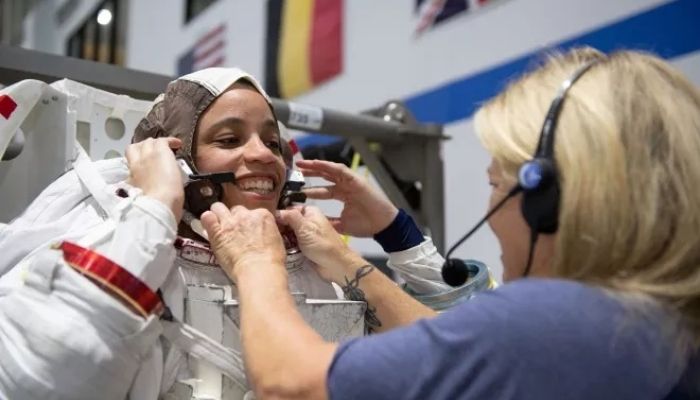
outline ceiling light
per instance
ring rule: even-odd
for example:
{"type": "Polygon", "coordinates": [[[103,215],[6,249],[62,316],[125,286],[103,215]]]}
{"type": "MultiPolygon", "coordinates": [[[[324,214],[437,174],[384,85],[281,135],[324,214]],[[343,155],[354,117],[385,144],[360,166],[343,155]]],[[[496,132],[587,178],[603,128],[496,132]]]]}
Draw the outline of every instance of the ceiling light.
{"type": "Polygon", "coordinates": [[[97,16],[97,20],[98,24],[103,25],[107,25],[111,23],[112,19],[112,12],[108,9],[102,9],[98,12],[97,16]]]}

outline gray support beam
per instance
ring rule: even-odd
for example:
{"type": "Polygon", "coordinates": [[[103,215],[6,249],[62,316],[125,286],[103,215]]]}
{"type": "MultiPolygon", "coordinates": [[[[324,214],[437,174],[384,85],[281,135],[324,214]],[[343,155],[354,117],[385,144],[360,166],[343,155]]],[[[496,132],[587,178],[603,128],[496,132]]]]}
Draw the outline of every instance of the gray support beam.
{"type": "Polygon", "coordinates": [[[410,137],[446,139],[443,135],[441,126],[434,124],[406,124],[362,114],[356,114],[295,103],[273,98],[272,102],[277,118],[290,128],[311,132],[341,136],[348,138],[361,137],[371,141],[376,141],[384,143],[390,143],[405,140],[410,137]]]}
{"type": "Polygon", "coordinates": [[[351,138],[347,140],[360,155],[364,163],[370,170],[375,178],[391,201],[398,207],[403,209],[411,215],[416,220],[418,224],[425,225],[421,215],[413,210],[392,178],[389,173],[384,167],[375,153],[370,148],[366,140],[362,138],[351,138]]]}
{"type": "Polygon", "coordinates": [[[50,82],[65,78],[73,80],[114,93],[124,94],[138,99],[153,100],[158,94],[163,92],[167,84],[173,78],[162,75],[128,69],[117,66],[74,58],[49,54],[21,48],[0,45],[0,83],[7,85],[26,79],[35,79],[50,82]]]}
{"type": "Polygon", "coordinates": [[[424,175],[420,181],[422,186],[421,191],[421,212],[430,230],[429,234],[432,238],[434,243],[441,254],[445,254],[446,247],[445,228],[444,193],[445,195],[442,153],[441,148],[443,144],[439,141],[426,141],[424,149],[424,162],[423,171],[424,175]]]}

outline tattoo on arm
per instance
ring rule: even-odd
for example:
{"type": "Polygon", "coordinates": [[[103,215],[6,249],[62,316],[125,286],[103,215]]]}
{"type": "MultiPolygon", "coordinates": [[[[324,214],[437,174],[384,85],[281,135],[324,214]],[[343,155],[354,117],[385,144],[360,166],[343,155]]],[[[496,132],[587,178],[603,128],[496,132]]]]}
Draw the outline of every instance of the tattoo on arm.
{"type": "MultiPolygon", "coordinates": [[[[359,268],[356,272],[354,279],[350,280],[345,276],[345,285],[341,286],[344,294],[347,300],[367,302],[364,292],[359,287],[359,280],[373,271],[375,267],[369,264],[359,268]]],[[[376,307],[372,307],[368,302],[365,317],[367,333],[373,333],[377,328],[383,325],[376,315],[376,307]]]]}

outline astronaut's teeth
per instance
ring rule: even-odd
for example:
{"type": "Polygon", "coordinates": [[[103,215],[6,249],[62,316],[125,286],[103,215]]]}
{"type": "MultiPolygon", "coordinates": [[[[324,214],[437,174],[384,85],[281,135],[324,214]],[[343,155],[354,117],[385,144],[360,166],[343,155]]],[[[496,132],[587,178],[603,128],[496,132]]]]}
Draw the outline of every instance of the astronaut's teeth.
{"type": "Polygon", "coordinates": [[[270,193],[273,189],[273,181],[268,178],[256,178],[243,179],[237,183],[240,188],[245,191],[252,191],[261,194],[265,194],[270,193]]]}

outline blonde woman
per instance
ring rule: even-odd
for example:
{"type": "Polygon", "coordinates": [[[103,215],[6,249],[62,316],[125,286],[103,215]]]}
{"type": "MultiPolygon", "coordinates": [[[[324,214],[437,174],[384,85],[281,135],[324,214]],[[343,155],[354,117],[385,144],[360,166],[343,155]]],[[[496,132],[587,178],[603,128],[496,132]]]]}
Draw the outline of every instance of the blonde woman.
{"type": "Polygon", "coordinates": [[[249,376],[258,394],[263,398],[402,399],[684,399],[700,397],[700,189],[700,92],[678,72],[655,56],[628,51],[607,56],[588,48],[550,58],[542,67],[521,78],[480,109],[476,116],[477,134],[493,159],[487,175],[492,186],[491,209],[499,208],[488,220],[500,243],[507,284],[431,319],[430,309],[416,314],[417,305],[378,273],[364,273],[367,262],[346,248],[317,209],[281,212],[279,218],[295,230],[306,255],[323,267],[320,274],[330,280],[352,279],[378,313],[388,332],[339,344],[325,342],[302,322],[287,293],[281,245],[270,213],[214,205],[202,218],[226,271],[236,281],[243,306],[242,335],[249,376]],[[551,152],[536,150],[538,142],[551,143],[551,152]],[[297,338],[293,347],[284,345],[289,334],[297,338]],[[532,218],[533,213],[554,216],[552,220],[532,218]],[[528,163],[537,154],[537,171],[528,163]],[[231,227],[256,227],[237,232],[231,227]]]}

